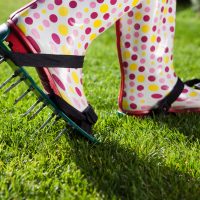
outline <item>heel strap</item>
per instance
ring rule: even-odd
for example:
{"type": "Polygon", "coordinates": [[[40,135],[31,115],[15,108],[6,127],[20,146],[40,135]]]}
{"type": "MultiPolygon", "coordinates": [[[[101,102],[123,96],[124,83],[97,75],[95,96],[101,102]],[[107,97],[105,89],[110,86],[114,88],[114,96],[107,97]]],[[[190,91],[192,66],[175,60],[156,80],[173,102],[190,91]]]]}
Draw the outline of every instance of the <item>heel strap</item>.
{"type": "Polygon", "coordinates": [[[79,111],[75,108],[70,105],[60,97],[58,95],[54,94],[53,95],[49,95],[49,97],[60,109],[61,110],[72,120],[84,130],[88,133],[91,134],[92,134],[92,126],[97,122],[98,118],[98,117],[95,112],[91,105],[89,104],[87,108],[82,112],[79,111]]]}
{"type": "Polygon", "coordinates": [[[160,114],[162,113],[167,114],[167,113],[169,110],[173,102],[175,102],[182,92],[184,88],[184,83],[178,78],[177,82],[171,92],[164,98],[157,103],[151,110],[151,114],[160,114]]]}

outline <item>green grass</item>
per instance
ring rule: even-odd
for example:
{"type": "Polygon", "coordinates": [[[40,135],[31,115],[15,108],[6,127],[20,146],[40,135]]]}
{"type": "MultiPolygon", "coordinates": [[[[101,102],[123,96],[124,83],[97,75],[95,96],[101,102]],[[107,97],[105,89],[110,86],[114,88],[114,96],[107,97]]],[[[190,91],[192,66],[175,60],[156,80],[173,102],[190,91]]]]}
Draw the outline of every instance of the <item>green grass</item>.
{"type": "MultiPolygon", "coordinates": [[[[35,100],[33,95],[14,107],[11,103],[27,88],[23,84],[8,95],[0,94],[0,195],[0,199],[130,199],[186,199],[190,200],[199,199],[200,195],[200,114],[191,114],[150,118],[120,117],[116,116],[117,106],[117,100],[120,76],[115,43],[114,27],[105,34],[95,41],[88,51],[84,68],[84,76],[86,93],[91,103],[99,115],[98,123],[94,126],[95,135],[103,142],[99,145],[94,146],[81,139],[70,140],[67,134],[60,139],[56,144],[52,143],[56,135],[64,126],[62,122],[48,130],[35,133],[38,128],[46,117],[49,111],[47,110],[38,118],[30,122],[25,118],[19,117],[35,100]]],[[[175,55],[175,63],[178,74],[185,79],[195,77],[200,77],[200,33],[199,29],[200,21],[189,9],[180,9],[178,13],[175,55]]],[[[28,1],[12,0],[0,1],[0,22],[4,22],[10,13],[28,1]]],[[[6,64],[1,64],[0,69],[0,83],[12,72],[6,64]]]]}

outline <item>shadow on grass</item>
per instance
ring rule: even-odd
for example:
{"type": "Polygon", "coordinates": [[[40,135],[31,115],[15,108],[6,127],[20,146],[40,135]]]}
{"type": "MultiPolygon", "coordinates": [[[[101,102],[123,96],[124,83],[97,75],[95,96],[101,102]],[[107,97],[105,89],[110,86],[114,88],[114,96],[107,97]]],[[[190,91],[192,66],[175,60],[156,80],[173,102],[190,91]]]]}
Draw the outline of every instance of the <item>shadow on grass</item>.
{"type": "Polygon", "coordinates": [[[141,156],[139,157],[134,150],[126,148],[116,143],[104,143],[93,148],[86,147],[86,144],[77,145],[72,142],[71,146],[74,152],[72,157],[83,175],[87,178],[89,184],[93,187],[107,199],[191,199],[198,199],[200,195],[199,185],[199,181],[188,174],[180,172],[173,167],[166,167],[162,158],[157,158],[160,157],[155,155],[141,156]]]}
{"type": "Polygon", "coordinates": [[[190,0],[177,0],[177,12],[180,12],[186,9],[188,9],[188,7],[191,7],[191,3],[190,0]]]}
{"type": "Polygon", "coordinates": [[[179,131],[183,135],[188,137],[188,140],[193,141],[200,140],[200,113],[184,113],[180,114],[174,114],[176,115],[170,114],[166,116],[155,116],[153,117],[153,121],[157,122],[159,124],[165,124],[167,125],[169,129],[174,130],[174,129],[179,131]]]}

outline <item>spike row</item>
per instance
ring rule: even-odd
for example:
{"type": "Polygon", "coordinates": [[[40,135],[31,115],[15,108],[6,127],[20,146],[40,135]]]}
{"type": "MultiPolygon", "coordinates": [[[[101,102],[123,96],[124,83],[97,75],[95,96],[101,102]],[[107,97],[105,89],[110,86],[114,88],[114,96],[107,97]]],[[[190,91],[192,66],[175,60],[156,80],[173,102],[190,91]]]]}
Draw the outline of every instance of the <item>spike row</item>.
{"type": "MultiPolygon", "coordinates": [[[[50,116],[48,118],[42,125],[39,129],[40,130],[46,128],[47,126],[53,119],[55,117],[54,121],[53,122],[49,128],[57,123],[57,121],[63,118],[63,119],[68,125],[74,129],[74,125],[77,129],[77,125],[67,117],[65,115],[63,116],[62,112],[59,111],[59,109],[57,113],[57,109],[52,102],[47,99],[44,95],[42,91],[38,87],[26,71],[21,67],[17,67],[11,62],[12,63],[8,63],[14,71],[14,74],[3,83],[0,85],[0,89],[1,89],[5,86],[11,81],[18,76],[21,78],[15,82],[9,87],[6,89],[4,93],[7,93],[24,81],[29,87],[20,97],[15,100],[14,105],[18,103],[20,101],[30,92],[34,90],[35,91],[34,93],[39,97],[37,101],[23,114],[22,115],[23,117],[29,115],[37,106],[39,104],[43,102],[42,106],[36,111],[34,113],[29,119],[30,120],[34,119],[45,107],[50,105],[51,111],[53,107],[53,109],[54,113],[50,116]]],[[[83,133],[87,138],[95,143],[99,143],[93,136],[89,136],[86,132],[82,131],[85,133],[83,133]]],[[[67,130],[67,128],[64,128],[58,135],[55,139],[54,141],[57,141],[67,130]]],[[[5,61],[5,59],[0,57],[0,61],[5,61]]],[[[77,130],[81,130],[79,126],[77,130]]]]}

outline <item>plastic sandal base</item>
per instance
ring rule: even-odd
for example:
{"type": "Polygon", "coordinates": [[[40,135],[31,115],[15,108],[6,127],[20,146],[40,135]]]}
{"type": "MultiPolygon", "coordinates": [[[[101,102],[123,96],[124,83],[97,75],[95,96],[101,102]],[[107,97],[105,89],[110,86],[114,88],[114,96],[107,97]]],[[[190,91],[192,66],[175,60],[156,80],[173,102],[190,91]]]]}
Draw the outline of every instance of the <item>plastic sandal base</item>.
{"type": "MultiPolygon", "coordinates": [[[[11,60],[8,60],[6,61],[15,73],[16,70],[20,72],[19,76],[22,78],[26,77],[24,81],[29,88],[31,86],[35,89],[33,90],[37,97],[41,98],[42,97],[44,103],[46,103],[51,110],[59,116],[73,128],[78,131],[78,133],[86,138],[91,142],[96,144],[100,143],[96,138],[89,134],[81,128],[74,122],[68,117],[56,106],[52,100],[50,100],[48,96],[40,89],[35,82],[28,73],[23,67],[19,67],[14,64],[11,60]]],[[[5,39],[9,36],[10,32],[8,26],[3,24],[1,27],[4,27],[1,29],[0,27],[0,46],[6,50],[7,51],[9,51],[8,47],[4,44],[5,39]]]]}

